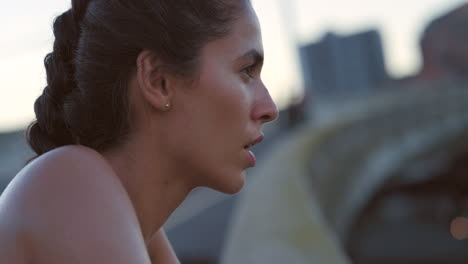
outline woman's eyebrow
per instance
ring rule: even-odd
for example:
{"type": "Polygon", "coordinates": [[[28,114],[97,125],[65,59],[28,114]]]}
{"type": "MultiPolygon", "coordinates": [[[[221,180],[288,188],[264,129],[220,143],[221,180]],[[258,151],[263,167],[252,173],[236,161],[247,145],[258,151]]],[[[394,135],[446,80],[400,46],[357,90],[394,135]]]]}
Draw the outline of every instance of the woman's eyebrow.
{"type": "Polygon", "coordinates": [[[264,60],[264,57],[263,52],[260,52],[255,49],[251,49],[251,50],[247,52],[243,55],[238,58],[237,60],[245,59],[251,57],[254,59],[255,64],[263,64],[264,60]]]}

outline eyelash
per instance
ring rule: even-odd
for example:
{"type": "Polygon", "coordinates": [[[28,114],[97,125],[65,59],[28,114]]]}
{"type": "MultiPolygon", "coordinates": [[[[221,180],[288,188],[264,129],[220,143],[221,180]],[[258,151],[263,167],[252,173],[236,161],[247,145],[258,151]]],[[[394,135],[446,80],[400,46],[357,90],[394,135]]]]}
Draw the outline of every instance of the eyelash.
{"type": "Polygon", "coordinates": [[[258,64],[253,64],[251,65],[250,65],[242,69],[242,72],[246,74],[250,77],[253,78],[252,72],[254,71],[257,65],[258,64]]]}

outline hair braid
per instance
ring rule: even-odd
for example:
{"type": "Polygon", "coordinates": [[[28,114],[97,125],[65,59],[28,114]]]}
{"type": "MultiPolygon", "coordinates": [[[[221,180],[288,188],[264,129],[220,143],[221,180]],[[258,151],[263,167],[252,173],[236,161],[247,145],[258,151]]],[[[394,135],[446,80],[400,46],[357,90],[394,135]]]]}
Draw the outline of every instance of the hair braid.
{"type": "Polygon", "coordinates": [[[53,27],[55,39],[52,52],[47,55],[44,60],[47,76],[47,85],[44,89],[42,95],[35,101],[34,108],[36,119],[27,129],[27,140],[32,149],[39,155],[40,155],[54,148],[64,145],[78,143],[76,137],[69,128],[65,116],[66,107],[64,105],[69,95],[73,93],[76,87],[74,77],[74,55],[80,36],[80,27],[81,21],[86,11],[88,1],[78,0],[72,1],[72,8],[56,18],[53,27]]]}

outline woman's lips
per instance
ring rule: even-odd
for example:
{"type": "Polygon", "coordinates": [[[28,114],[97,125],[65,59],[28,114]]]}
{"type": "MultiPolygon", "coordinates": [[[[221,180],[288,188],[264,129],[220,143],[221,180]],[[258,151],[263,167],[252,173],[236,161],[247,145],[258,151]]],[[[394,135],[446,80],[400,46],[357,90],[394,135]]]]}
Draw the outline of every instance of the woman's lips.
{"type": "Polygon", "coordinates": [[[250,167],[254,167],[256,163],[256,158],[252,151],[245,149],[247,150],[245,150],[249,159],[250,163],[250,167]]]}
{"type": "Polygon", "coordinates": [[[261,142],[264,138],[264,135],[263,134],[259,134],[261,135],[259,136],[254,140],[244,146],[244,148],[248,149],[248,148],[252,147],[257,144],[261,142]]]}
{"type": "Polygon", "coordinates": [[[254,167],[256,164],[256,158],[252,151],[251,151],[248,149],[259,143],[264,139],[264,135],[263,134],[259,134],[261,135],[257,137],[257,138],[247,145],[244,146],[244,150],[245,150],[248,157],[250,163],[250,167],[254,167]]]}

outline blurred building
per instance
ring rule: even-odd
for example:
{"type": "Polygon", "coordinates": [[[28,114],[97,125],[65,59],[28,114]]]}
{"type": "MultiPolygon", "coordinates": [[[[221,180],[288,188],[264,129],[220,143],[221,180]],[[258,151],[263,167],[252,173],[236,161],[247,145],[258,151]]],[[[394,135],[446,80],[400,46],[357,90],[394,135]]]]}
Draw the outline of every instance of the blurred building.
{"type": "Polygon", "coordinates": [[[385,66],[383,52],[380,35],[376,29],[347,36],[339,36],[332,33],[327,33],[322,40],[316,43],[309,44],[300,48],[300,54],[304,77],[304,82],[307,90],[306,92],[314,95],[327,97],[345,95],[366,93],[374,91],[389,78],[385,66]]]}

